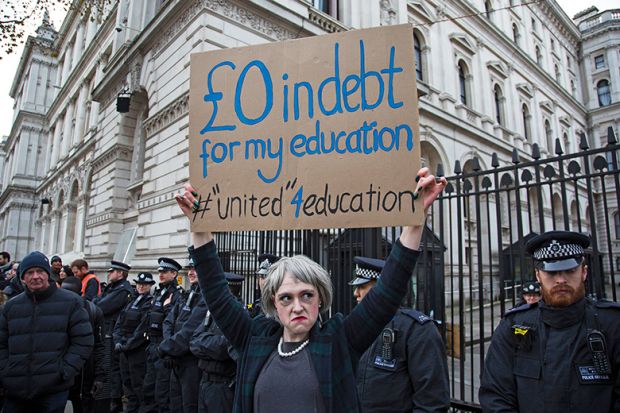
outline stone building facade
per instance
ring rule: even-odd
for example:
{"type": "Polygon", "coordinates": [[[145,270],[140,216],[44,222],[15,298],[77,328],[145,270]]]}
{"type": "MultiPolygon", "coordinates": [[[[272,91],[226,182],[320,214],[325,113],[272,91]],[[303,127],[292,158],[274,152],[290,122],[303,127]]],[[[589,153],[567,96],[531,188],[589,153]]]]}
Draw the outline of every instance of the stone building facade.
{"type": "MultiPolygon", "coordinates": [[[[184,261],[189,240],[188,225],[176,206],[174,196],[188,176],[188,111],[190,53],[291,39],[359,28],[413,22],[420,103],[421,149],[424,162],[433,168],[440,163],[449,171],[458,159],[465,170],[471,170],[471,159],[477,156],[483,169],[490,168],[491,153],[497,152],[500,163],[509,164],[514,147],[523,159],[531,159],[532,144],[539,144],[543,157],[553,154],[555,137],[561,138],[566,152],[578,151],[579,133],[597,135],[606,124],[618,129],[620,92],[617,29],[612,40],[589,23],[590,13],[574,23],[553,0],[525,3],[515,0],[434,1],[430,0],[121,0],[108,2],[99,13],[85,16],[72,8],[57,33],[45,21],[36,37],[29,38],[10,94],[15,100],[15,119],[11,133],[2,145],[2,192],[0,196],[0,247],[18,258],[33,248],[63,256],[66,261],[84,255],[95,269],[104,269],[111,258],[125,260],[137,269],[153,269],[158,256],[166,255],[184,261]],[[609,71],[610,105],[599,108],[601,81],[609,71]],[[117,96],[122,92],[132,93],[129,113],[117,113],[117,96]],[[606,69],[592,69],[600,50],[607,52],[606,69]]],[[[593,13],[618,28],[619,16],[593,13]]]]}

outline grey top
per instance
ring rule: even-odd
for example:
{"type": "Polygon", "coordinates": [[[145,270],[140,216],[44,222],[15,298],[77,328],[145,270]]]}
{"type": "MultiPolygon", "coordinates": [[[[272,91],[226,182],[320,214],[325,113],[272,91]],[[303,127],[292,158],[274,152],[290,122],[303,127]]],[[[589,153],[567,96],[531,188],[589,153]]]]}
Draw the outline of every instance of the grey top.
{"type": "MultiPolygon", "coordinates": [[[[319,388],[319,384],[307,348],[305,348],[298,353],[289,357],[283,357],[279,356],[277,349],[270,356],[259,375],[255,386],[253,408],[254,413],[324,413],[325,409],[319,388]]],[[[284,342],[282,348],[283,352],[289,352],[298,347],[301,343],[288,343],[284,342]]]]}

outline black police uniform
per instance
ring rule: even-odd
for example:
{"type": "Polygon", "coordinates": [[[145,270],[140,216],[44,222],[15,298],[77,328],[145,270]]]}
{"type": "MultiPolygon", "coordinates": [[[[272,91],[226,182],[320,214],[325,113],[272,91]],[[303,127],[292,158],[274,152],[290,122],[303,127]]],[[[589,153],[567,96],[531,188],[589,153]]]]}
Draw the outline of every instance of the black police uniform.
{"type": "MultiPolygon", "coordinates": [[[[259,267],[256,273],[257,277],[265,277],[267,274],[271,266],[281,258],[273,254],[267,253],[258,255],[259,267]]],[[[264,314],[261,301],[260,295],[261,291],[258,291],[259,297],[251,303],[246,306],[249,312],[251,317],[254,318],[260,315],[264,314]]]]}
{"type": "MultiPolygon", "coordinates": [[[[203,413],[217,412],[222,413],[232,412],[233,406],[236,365],[236,353],[208,312],[203,321],[195,331],[190,342],[190,350],[199,360],[198,364],[202,372],[202,378],[200,382],[200,391],[198,412],[203,413]]],[[[229,284],[242,284],[244,277],[231,273],[224,273],[229,284]]]]}
{"type": "MultiPolygon", "coordinates": [[[[95,399],[100,400],[110,399],[117,402],[114,410],[118,409],[122,410],[122,405],[120,405],[120,399],[123,395],[118,354],[114,350],[113,332],[115,323],[121,311],[133,297],[134,291],[129,282],[125,279],[121,279],[106,286],[100,297],[95,298],[93,302],[102,310],[104,317],[104,344],[105,350],[104,365],[107,373],[104,381],[102,390],[95,395],[95,399]]],[[[113,261],[110,270],[117,269],[123,271],[129,271],[130,267],[123,263],[113,261]]]]}
{"type": "MultiPolygon", "coordinates": [[[[552,413],[567,412],[620,412],[620,304],[607,301],[596,302],[583,298],[567,306],[553,307],[547,304],[544,299],[533,305],[524,305],[508,311],[495,331],[485,362],[479,394],[480,402],[484,412],[507,412],[511,411],[552,413]]],[[[535,268],[548,273],[567,271],[581,265],[589,240],[587,236],[573,232],[553,231],[538,236],[529,241],[525,248],[534,258],[535,268]]]]}
{"type": "MultiPolygon", "coordinates": [[[[144,404],[144,399],[142,389],[144,376],[146,371],[146,351],[148,343],[146,338],[147,326],[147,313],[151,305],[152,295],[148,292],[139,295],[128,304],[121,312],[114,329],[114,336],[115,348],[120,354],[120,368],[123,387],[127,402],[126,413],[138,412],[144,404]]],[[[136,279],[136,283],[154,285],[155,281],[150,273],[140,273],[136,279]]]]}
{"type": "Polygon", "coordinates": [[[177,302],[164,321],[163,330],[163,340],[159,346],[160,356],[166,362],[172,365],[172,374],[170,380],[170,396],[171,410],[178,409],[180,405],[185,413],[196,412],[198,405],[198,396],[201,372],[198,366],[198,360],[190,351],[189,344],[195,329],[203,322],[207,309],[197,281],[177,302]]]}
{"type": "MultiPolygon", "coordinates": [[[[362,356],[358,365],[357,376],[357,387],[362,413],[412,412],[446,412],[450,404],[450,397],[448,371],[444,346],[439,332],[431,318],[416,310],[401,308],[371,346],[362,356]]],[[[348,283],[353,286],[361,285],[378,278],[385,261],[362,257],[354,257],[356,279],[348,283]]]]}
{"type": "MultiPolygon", "coordinates": [[[[145,405],[144,412],[170,412],[170,407],[169,397],[170,393],[170,378],[171,372],[169,368],[165,366],[163,361],[159,356],[158,348],[163,338],[163,323],[167,315],[182,295],[183,291],[182,287],[177,284],[176,279],[164,284],[160,284],[153,294],[153,299],[147,317],[148,321],[147,330],[147,335],[149,342],[147,349],[147,367],[143,383],[143,392],[145,405]]],[[[160,269],[171,269],[177,271],[181,269],[181,265],[171,259],[159,259],[160,269]]]]}

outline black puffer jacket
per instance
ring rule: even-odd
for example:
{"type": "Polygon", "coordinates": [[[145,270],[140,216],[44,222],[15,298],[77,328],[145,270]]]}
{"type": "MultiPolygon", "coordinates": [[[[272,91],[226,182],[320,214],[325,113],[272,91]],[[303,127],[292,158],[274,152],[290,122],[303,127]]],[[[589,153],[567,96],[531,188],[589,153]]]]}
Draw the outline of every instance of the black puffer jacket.
{"type": "Polygon", "coordinates": [[[52,394],[69,389],[72,385],[75,377],[90,355],[93,347],[93,334],[87,313],[82,302],[82,298],[69,291],[58,289],[53,282],[47,290],[35,294],[26,289],[26,292],[7,302],[0,316],[0,380],[8,396],[23,399],[30,399],[44,395],[52,394]]]}

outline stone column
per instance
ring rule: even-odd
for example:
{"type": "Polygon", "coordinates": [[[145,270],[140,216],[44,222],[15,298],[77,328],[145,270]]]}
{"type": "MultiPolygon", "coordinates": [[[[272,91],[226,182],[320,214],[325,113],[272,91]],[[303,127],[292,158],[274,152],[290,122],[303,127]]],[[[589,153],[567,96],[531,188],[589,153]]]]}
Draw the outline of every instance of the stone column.
{"type": "Polygon", "coordinates": [[[68,106],[65,115],[64,124],[63,137],[62,144],[60,152],[60,159],[64,158],[68,153],[71,147],[72,138],[73,134],[73,119],[75,103],[71,102],[68,106]]]}
{"type": "Polygon", "coordinates": [[[73,135],[73,141],[72,146],[79,144],[83,140],[84,132],[84,125],[86,109],[86,96],[88,92],[88,84],[83,84],[80,90],[77,102],[76,111],[75,127],[73,135]]]}
{"type": "Polygon", "coordinates": [[[69,210],[68,205],[63,205],[59,213],[60,221],[58,226],[59,230],[58,236],[57,238],[58,242],[57,249],[59,253],[63,253],[68,251],[67,247],[65,244],[67,239],[66,234],[67,236],[68,216],[69,210]]]}
{"type": "Polygon", "coordinates": [[[48,248],[49,254],[53,254],[53,253],[57,252],[57,248],[56,241],[58,230],[58,222],[60,218],[60,213],[58,209],[51,211],[49,238],[48,248]]]}
{"type": "Polygon", "coordinates": [[[83,195],[79,197],[76,216],[74,243],[75,248],[74,249],[75,252],[81,253],[83,249],[86,212],[87,201],[88,199],[87,195],[83,195]]]}
{"type": "Polygon", "coordinates": [[[59,158],[62,132],[63,127],[64,115],[61,115],[57,118],[54,132],[52,152],[51,153],[51,158],[49,168],[51,170],[55,169],[59,158]]]}
{"type": "Polygon", "coordinates": [[[73,50],[72,63],[72,67],[76,67],[79,62],[83,49],[84,45],[83,38],[84,26],[81,22],[76,30],[75,41],[73,50]]]}

